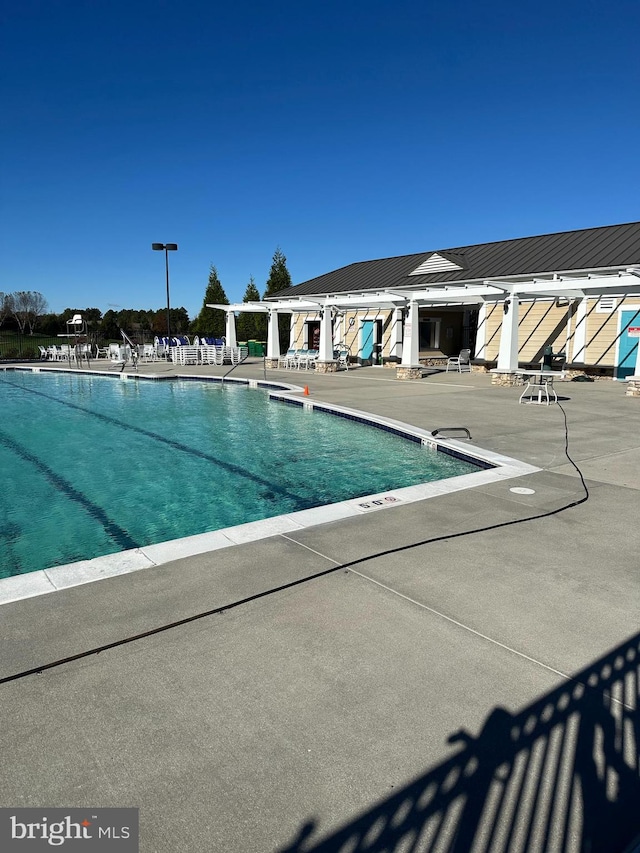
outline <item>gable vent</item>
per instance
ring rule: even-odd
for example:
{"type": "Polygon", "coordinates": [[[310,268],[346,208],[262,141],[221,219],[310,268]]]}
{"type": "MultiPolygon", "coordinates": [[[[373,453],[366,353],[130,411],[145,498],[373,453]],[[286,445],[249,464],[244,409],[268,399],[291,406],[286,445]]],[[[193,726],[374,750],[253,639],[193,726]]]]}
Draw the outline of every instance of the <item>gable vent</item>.
{"type": "Polygon", "coordinates": [[[599,299],[596,308],[596,313],[610,313],[614,311],[617,303],[616,297],[612,296],[604,296],[599,299]]]}
{"type": "Polygon", "coordinates": [[[434,273],[454,271],[463,269],[462,266],[437,253],[434,253],[422,263],[419,267],[412,271],[409,275],[422,275],[434,273]]]}

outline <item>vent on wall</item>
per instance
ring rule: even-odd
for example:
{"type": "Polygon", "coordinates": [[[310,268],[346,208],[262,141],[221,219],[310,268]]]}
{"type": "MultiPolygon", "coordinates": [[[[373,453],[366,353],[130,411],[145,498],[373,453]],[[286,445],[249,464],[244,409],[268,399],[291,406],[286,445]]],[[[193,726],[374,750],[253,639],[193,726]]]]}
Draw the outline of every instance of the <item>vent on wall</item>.
{"type": "Polygon", "coordinates": [[[605,297],[601,297],[598,301],[596,308],[596,313],[610,313],[615,310],[616,306],[616,296],[607,296],[605,297]]]}
{"type": "Polygon", "coordinates": [[[408,275],[424,275],[433,273],[454,271],[463,269],[463,266],[446,257],[437,253],[433,253],[418,267],[408,275]]]}

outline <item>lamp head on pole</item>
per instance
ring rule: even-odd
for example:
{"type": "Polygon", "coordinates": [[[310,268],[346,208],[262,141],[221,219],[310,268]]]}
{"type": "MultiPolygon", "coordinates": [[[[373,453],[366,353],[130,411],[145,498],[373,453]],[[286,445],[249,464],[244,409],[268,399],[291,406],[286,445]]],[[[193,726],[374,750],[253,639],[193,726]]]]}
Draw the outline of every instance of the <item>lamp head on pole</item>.
{"type": "Polygon", "coordinates": [[[152,243],[152,250],[161,250],[174,251],[178,249],[178,245],[174,243],[169,243],[165,244],[159,243],[152,243]]]}

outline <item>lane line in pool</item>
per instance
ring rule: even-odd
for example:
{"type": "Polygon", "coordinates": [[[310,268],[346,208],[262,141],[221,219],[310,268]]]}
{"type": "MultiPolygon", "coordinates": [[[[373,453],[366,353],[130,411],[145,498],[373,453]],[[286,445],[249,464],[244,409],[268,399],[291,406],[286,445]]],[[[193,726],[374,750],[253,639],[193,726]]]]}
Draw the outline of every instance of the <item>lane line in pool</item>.
{"type": "Polygon", "coordinates": [[[57,489],[63,493],[66,497],[82,506],[94,520],[98,522],[114,542],[121,549],[134,549],[139,547],[139,543],[132,539],[128,532],[115,523],[102,508],[95,504],[63,477],[54,471],[40,459],[20,445],[17,441],[0,430],[0,443],[15,454],[25,461],[30,463],[57,489]]]}
{"type": "Polygon", "coordinates": [[[207,461],[225,470],[242,477],[294,501],[297,508],[304,509],[309,508],[298,494],[293,493],[269,480],[262,478],[248,470],[229,462],[220,459],[212,455],[183,444],[177,441],[102,413],[94,411],[70,402],[34,389],[25,387],[8,381],[2,377],[1,381],[19,390],[28,392],[80,412],[94,417],[105,422],[123,429],[129,430],[145,437],[164,444],[174,449],[207,461]]]}

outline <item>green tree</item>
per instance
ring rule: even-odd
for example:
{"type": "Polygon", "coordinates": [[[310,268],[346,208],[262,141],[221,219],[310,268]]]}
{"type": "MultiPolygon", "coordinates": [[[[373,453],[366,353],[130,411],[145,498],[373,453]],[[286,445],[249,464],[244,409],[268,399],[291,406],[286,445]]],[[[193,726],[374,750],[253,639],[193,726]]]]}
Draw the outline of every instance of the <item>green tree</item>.
{"type": "Polygon", "coordinates": [[[108,340],[119,341],[121,338],[119,327],[118,315],[116,313],[113,309],[109,309],[104,315],[100,324],[99,331],[100,334],[103,339],[108,340]]]}
{"type": "Polygon", "coordinates": [[[172,308],[170,312],[171,328],[172,334],[183,335],[187,335],[190,329],[190,321],[188,313],[184,307],[172,308]]]}
{"type": "Polygon", "coordinates": [[[56,335],[65,329],[65,324],[61,322],[61,315],[53,313],[47,313],[41,318],[40,329],[41,334],[52,336],[56,335]]]}
{"type": "MultiPolygon", "coordinates": [[[[286,264],[286,258],[279,246],[275,252],[273,258],[269,276],[264,293],[264,298],[270,297],[287,288],[291,287],[292,283],[291,277],[286,264]]],[[[288,347],[290,330],[290,315],[286,314],[278,317],[280,351],[285,352],[288,347]]]]}
{"type": "MultiPolygon", "coordinates": [[[[241,312],[236,322],[237,328],[237,338],[241,341],[255,340],[262,341],[266,340],[267,321],[265,315],[261,313],[257,313],[241,312]]],[[[244,303],[251,302],[260,302],[260,296],[252,275],[246,288],[243,300],[244,303]]]]}
{"type": "Polygon", "coordinates": [[[191,324],[190,328],[191,334],[202,336],[202,335],[220,338],[225,335],[225,314],[221,311],[205,307],[209,304],[230,304],[218,276],[216,268],[212,263],[210,269],[208,282],[200,313],[191,324]]]}
{"type": "Polygon", "coordinates": [[[280,291],[285,289],[291,287],[292,283],[291,277],[286,264],[286,258],[279,246],[275,252],[273,258],[269,276],[263,298],[266,298],[274,295],[280,291]]]}

